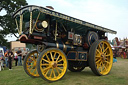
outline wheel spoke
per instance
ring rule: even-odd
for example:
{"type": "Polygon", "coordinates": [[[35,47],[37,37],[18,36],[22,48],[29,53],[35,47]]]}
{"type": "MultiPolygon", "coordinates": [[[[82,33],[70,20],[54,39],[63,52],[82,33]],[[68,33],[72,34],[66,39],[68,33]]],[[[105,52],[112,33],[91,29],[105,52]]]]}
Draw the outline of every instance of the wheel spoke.
{"type": "Polygon", "coordinates": [[[46,69],[45,75],[47,75],[50,70],[49,68],[47,71],[46,69]]]}
{"type": "Polygon", "coordinates": [[[47,60],[50,61],[50,60],[47,54],[46,53],[47,60]]]}
{"type": "Polygon", "coordinates": [[[97,65],[97,69],[99,69],[100,65],[99,67],[99,64],[95,64],[97,65]]]}
{"type": "Polygon", "coordinates": [[[62,71],[64,70],[59,67],[56,68],[62,71]]]}
{"type": "Polygon", "coordinates": [[[56,60],[57,62],[58,60],[60,57],[60,56],[59,54],[56,60]]]}
{"type": "Polygon", "coordinates": [[[52,67],[49,66],[47,67],[41,70],[44,72],[50,69],[52,67]]]}
{"type": "Polygon", "coordinates": [[[52,70],[49,77],[51,77],[53,72],[53,68],[52,70]]]}
{"type": "Polygon", "coordinates": [[[27,65],[27,68],[32,66],[34,65],[27,65]]]}
{"type": "Polygon", "coordinates": [[[62,59],[56,62],[58,63],[64,60],[62,59]]]}
{"type": "Polygon", "coordinates": [[[32,61],[29,60],[25,63],[30,63],[34,61],[32,61]]]}
{"type": "Polygon", "coordinates": [[[35,75],[36,70],[35,68],[33,72],[35,75]]]}
{"type": "Polygon", "coordinates": [[[28,58],[34,61],[35,60],[31,57],[28,58]]]}
{"type": "Polygon", "coordinates": [[[96,56],[96,58],[102,58],[100,56],[96,56]]]}
{"type": "Polygon", "coordinates": [[[57,66],[64,66],[64,64],[57,64],[57,66]]]}
{"type": "Polygon", "coordinates": [[[108,64],[109,64],[111,63],[107,61],[103,61],[106,62],[108,64]]]}
{"type": "Polygon", "coordinates": [[[104,49],[106,50],[103,51],[104,54],[107,50],[108,49],[110,49],[108,47],[104,49]]]}
{"type": "Polygon", "coordinates": [[[53,59],[54,58],[55,60],[56,53],[55,51],[53,59]]]}
{"type": "Polygon", "coordinates": [[[101,48],[100,44],[98,45],[101,51],[99,52],[102,52],[102,48],[101,48]]]}
{"type": "Polygon", "coordinates": [[[105,70],[107,71],[107,69],[105,65],[103,64],[105,70]]]}
{"type": "Polygon", "coordinates": [[[101,56],[101,52],[97,49],[96,50],[101,56]]]}
{"type": "Polygon", "coordinates": [[[96,64],[102,60],[100,59],[96,61],[96,64]]]}
{"type": "Polygon", "coordinates": [[[110,56],[110,54],[106,54],[108,55],[104,55],[106,56],[110,56]]]}
{"type": "Polygon", "coordinates": [[[53,67],[53,73],[55,79],[56,77],[55,72],[53,67]]]}
{"type": "Polygon", "coordinates": [[[59,76],[59,73],[58,68],[55,68],[58,74],[59,76]]]}
{"type": "Polygon", "coordinates": [[[41,59],[48,63],[49,63],[51,62],[45,59],[41,59]]]}
{"type": "Polygon", "coordinates": [[[53,56],[51,51],[50,53],[52,61],[54,61],[53,56]]]}
{"type": "Polygon", "coordinates": [[[103,69],[102,62],[100,64],[100,71],[102,74],[103,69]]]}
{"type": "Polygon", "coordinates": [[[48,66],[50,64],[41,64],[41,66],[48,66]]]}
{"type": "Polygon", "coordinates": [[[102,52],[104,52],[104,42],[102,45],[102,52]]]}

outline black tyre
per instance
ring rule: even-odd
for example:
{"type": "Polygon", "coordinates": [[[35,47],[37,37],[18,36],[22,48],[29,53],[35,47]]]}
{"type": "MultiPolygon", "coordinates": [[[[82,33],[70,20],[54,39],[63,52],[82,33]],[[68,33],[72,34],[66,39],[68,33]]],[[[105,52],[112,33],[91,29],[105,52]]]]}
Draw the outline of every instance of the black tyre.
{"type": "Polygon", "coordinates": [[[89,65],[94,74],[101,76],[102,75],[107,75],[110,71],[112,67],[113,61],[113,54],[110,44],[105,40],[99,40],[95,42],[94,42],[91,47],[89,51],[89,65]]]}

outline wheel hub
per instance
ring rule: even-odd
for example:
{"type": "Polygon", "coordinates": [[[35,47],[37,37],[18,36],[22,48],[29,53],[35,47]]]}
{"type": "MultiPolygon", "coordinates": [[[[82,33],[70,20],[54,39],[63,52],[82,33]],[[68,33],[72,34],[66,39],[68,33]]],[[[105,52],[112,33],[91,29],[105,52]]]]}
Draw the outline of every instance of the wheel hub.
{"type": "Polygon", "coordinates": [[[51,65],[54,69],[55,68],[57,67],[57,63],[56,62],[52,62],[51,65]]]}
{"type": "Polygon", "coordinates": [[[103,54],[101,54],[102,60],[105,61],[105,55],[103,54]]]}

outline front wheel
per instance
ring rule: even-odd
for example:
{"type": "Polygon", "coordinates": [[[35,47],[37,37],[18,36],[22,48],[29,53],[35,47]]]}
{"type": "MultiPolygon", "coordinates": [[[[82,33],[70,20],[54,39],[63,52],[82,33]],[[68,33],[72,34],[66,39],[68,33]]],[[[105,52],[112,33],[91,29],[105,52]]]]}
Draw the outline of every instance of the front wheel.
{"type": "Polygon", "coordinates": [[[43,79],[51,82],[56,81],[62,78],[65,74],[67,70],[67,66],[68,64],[66,56],[60,49],[54,48],[50,48],[45,50],[39,55],[39,57],[37,61],[37,69],[39,74],[42,79],[43,77],[43,79]]]}
{"type": "Polygon", "coordinates": [[[37,50],[34,50],[32,51],[26,55],[26,56],[24,60],[24,69],[26,73],[30,76],[36,78],[34,77],[39,77],[39,75],[37,71],[37,65],[36,67],[37,62],[38,54],[37,50]]]}
{"type": "Polygon", "coordinates": [[[95,74],[100,76],[103,75],[107,75],[110,71],[112,67],[113,61],[113,54],[110,44],[105,40],[99,40],[95,42],[94,42],[91,47],[89,51],[89,65],[91,69],[95,74]]]}

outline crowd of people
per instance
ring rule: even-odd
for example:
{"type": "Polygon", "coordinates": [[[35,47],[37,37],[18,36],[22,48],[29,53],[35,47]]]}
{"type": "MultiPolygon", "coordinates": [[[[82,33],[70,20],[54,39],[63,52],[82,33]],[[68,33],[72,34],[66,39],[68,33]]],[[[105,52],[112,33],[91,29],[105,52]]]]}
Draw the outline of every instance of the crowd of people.
{"type": "Polygon", "coordinates": [[[0,72],[2,69],[3,71],[5,67],[8,68],[10,69],[8,70],[12,70],[12,65],[13,63],[11,62],[15,61],[14,65],[15,63],[15,66],[22,66],[22,60],[24,60],[25,56],[27,53],[26,47],[25,49],[24,47],[22,52],[21,48],[18,48],[18,50],[14,52],[15,51],[9,50],[8,50],[3,54],[5,55],[0,55],[1,56],[0,59],[0,72]]]}

